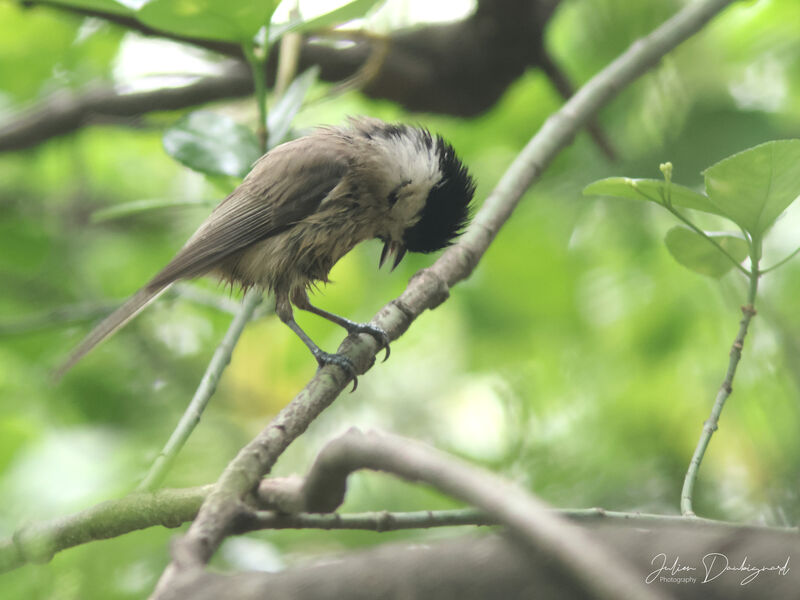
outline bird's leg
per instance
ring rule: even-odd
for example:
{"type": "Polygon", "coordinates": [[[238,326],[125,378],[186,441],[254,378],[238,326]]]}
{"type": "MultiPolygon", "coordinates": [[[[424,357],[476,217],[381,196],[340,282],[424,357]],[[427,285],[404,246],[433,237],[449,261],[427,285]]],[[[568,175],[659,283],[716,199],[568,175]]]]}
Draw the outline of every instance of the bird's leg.
{"type": "Polygon", "coordinates": [[[350,334],[359,333],[363,333],[371,335],[385,350],[384,361],[388,359],[390,352],[390,340],[386,332],[382,329],[367,323],[358,323],[316,307],[312,305],[305,290],[295,290],[292,296],[292,301],[299,309],[307,311],[322,317],[342,327],[350,334]]]}
{"type": "Polygon", "coordinates": [[[333,354],[322,351],[316,344],[300,327],[294,319],[292,308],[287,295],[278,293],[276,297],[275,311],[278,316],[304,343],[309,349],[317,361],[320,368],[326,365],[331,364],[336,365],[346,372],[353,381],[353,387],[351,391],[354,391],[357,387],[358,382],[355,367],[350,359],[338,353],[333,354]]]}

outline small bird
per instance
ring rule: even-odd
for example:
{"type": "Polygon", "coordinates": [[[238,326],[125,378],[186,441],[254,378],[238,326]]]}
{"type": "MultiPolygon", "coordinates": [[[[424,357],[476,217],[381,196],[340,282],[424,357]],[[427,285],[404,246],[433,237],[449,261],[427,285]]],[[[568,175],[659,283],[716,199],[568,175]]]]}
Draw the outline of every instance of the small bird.
{"type": "Polygon", "coordinates": [[[55,374],[59,377],[100,342],[118,330],[176,281],[209,274],[246,289],[255,286],[275,294],[275,314],[300,337],[321,366],[331,363],[343,368],[357,385],[354,366],[347,357],[322,351],[294,320],[292,306],[317,314],[353,333],[371,334],[389,352],[388,337],[383,330],[368,324],[357,323],[311,305],[307,290],[320,282],[325,283],[334,264],[360,242],[375,238],[384,242],[378,268],[393,254],[392,271],[408,252],[430,253],[450,245],[468,223],[475,182],[448,142],[424,129],[401,124],[389,124],[373,118],[351,118],[346,127],[320,127],[309,135],[278,146],[260,158],[240,185],[216,207],[172,260],[123,305],[97,325],[73,351],[55,374]]]}

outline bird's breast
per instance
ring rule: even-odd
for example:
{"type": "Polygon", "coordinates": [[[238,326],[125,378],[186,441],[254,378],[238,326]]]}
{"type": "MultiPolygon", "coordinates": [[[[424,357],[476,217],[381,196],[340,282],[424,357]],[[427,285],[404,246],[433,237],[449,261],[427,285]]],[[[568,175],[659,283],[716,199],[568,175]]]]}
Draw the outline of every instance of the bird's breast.
{"type": "Polygon", "coordinates": [[[226,258],[219,266],[218,273],[225,279],[246,287],[255,285],[271,291],[291,291],[297,288],[305,288],[317,282],[327,282],[329,273],[334,264],[364,238],[355,220],[343,221],[339,219],[319,219],[307,218],[286,230],[255,243],[226,258]]]}

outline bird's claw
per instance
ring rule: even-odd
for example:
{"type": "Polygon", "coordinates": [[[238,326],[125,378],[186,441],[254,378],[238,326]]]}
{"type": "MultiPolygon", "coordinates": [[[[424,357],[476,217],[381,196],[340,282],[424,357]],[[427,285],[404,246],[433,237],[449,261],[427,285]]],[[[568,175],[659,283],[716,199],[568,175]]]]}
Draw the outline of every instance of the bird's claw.
{"type": "Polygon", "coordinates": [[[384,362],[389,358],[390,352],[390,339],[387,333],[382,328],[366,323],[352,323],[348,330],[348,334],[358,334],[363,333],[371,335],[380,345],[380,348],[385,348],[385,355],[383,361],[384,362]]]}
{"type": "Polygon", "coordinates": [[[353,381],[353,385],[351,392],[356,390],[358,383],[357,375],[355,367],[352,361],[347,357],[341,354],[335,353],[328,353],[320,350],[314,353],[316,359],[320,368],[321,368],[327,365],[335,365],[342,369],[353,381]]]}

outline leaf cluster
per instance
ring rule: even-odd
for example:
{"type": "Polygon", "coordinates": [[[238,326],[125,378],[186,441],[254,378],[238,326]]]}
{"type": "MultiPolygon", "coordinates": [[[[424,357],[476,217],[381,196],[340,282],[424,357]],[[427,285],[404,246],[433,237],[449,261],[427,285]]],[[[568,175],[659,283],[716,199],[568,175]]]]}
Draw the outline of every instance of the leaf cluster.
{"type": "MultiPolygon", "coordinates": [[[[741,264],[748,256],[755,269],[761,257],[764,237],[778,218],[800,196],[800,139],[767,142],[725,158],[704,170],[705,189],[702,193],[672,182],[672,163],[661,164],[664,180],[615,177],[602,179],[584,187],[584,194],[650,201],[664,208],[684,223],[669,230],[664,239],[668,249],[679,263],[701,274],[717,278],[734,268],[750,274],[741,264]],[[741,232],[705,232],[683,213],[681,209],[688,209],[722,217],[739,226],[741,232]]],[[[765,272],[783,264],[799,251],[795,251],[771,267],[757,272],[765,272]]]]}

